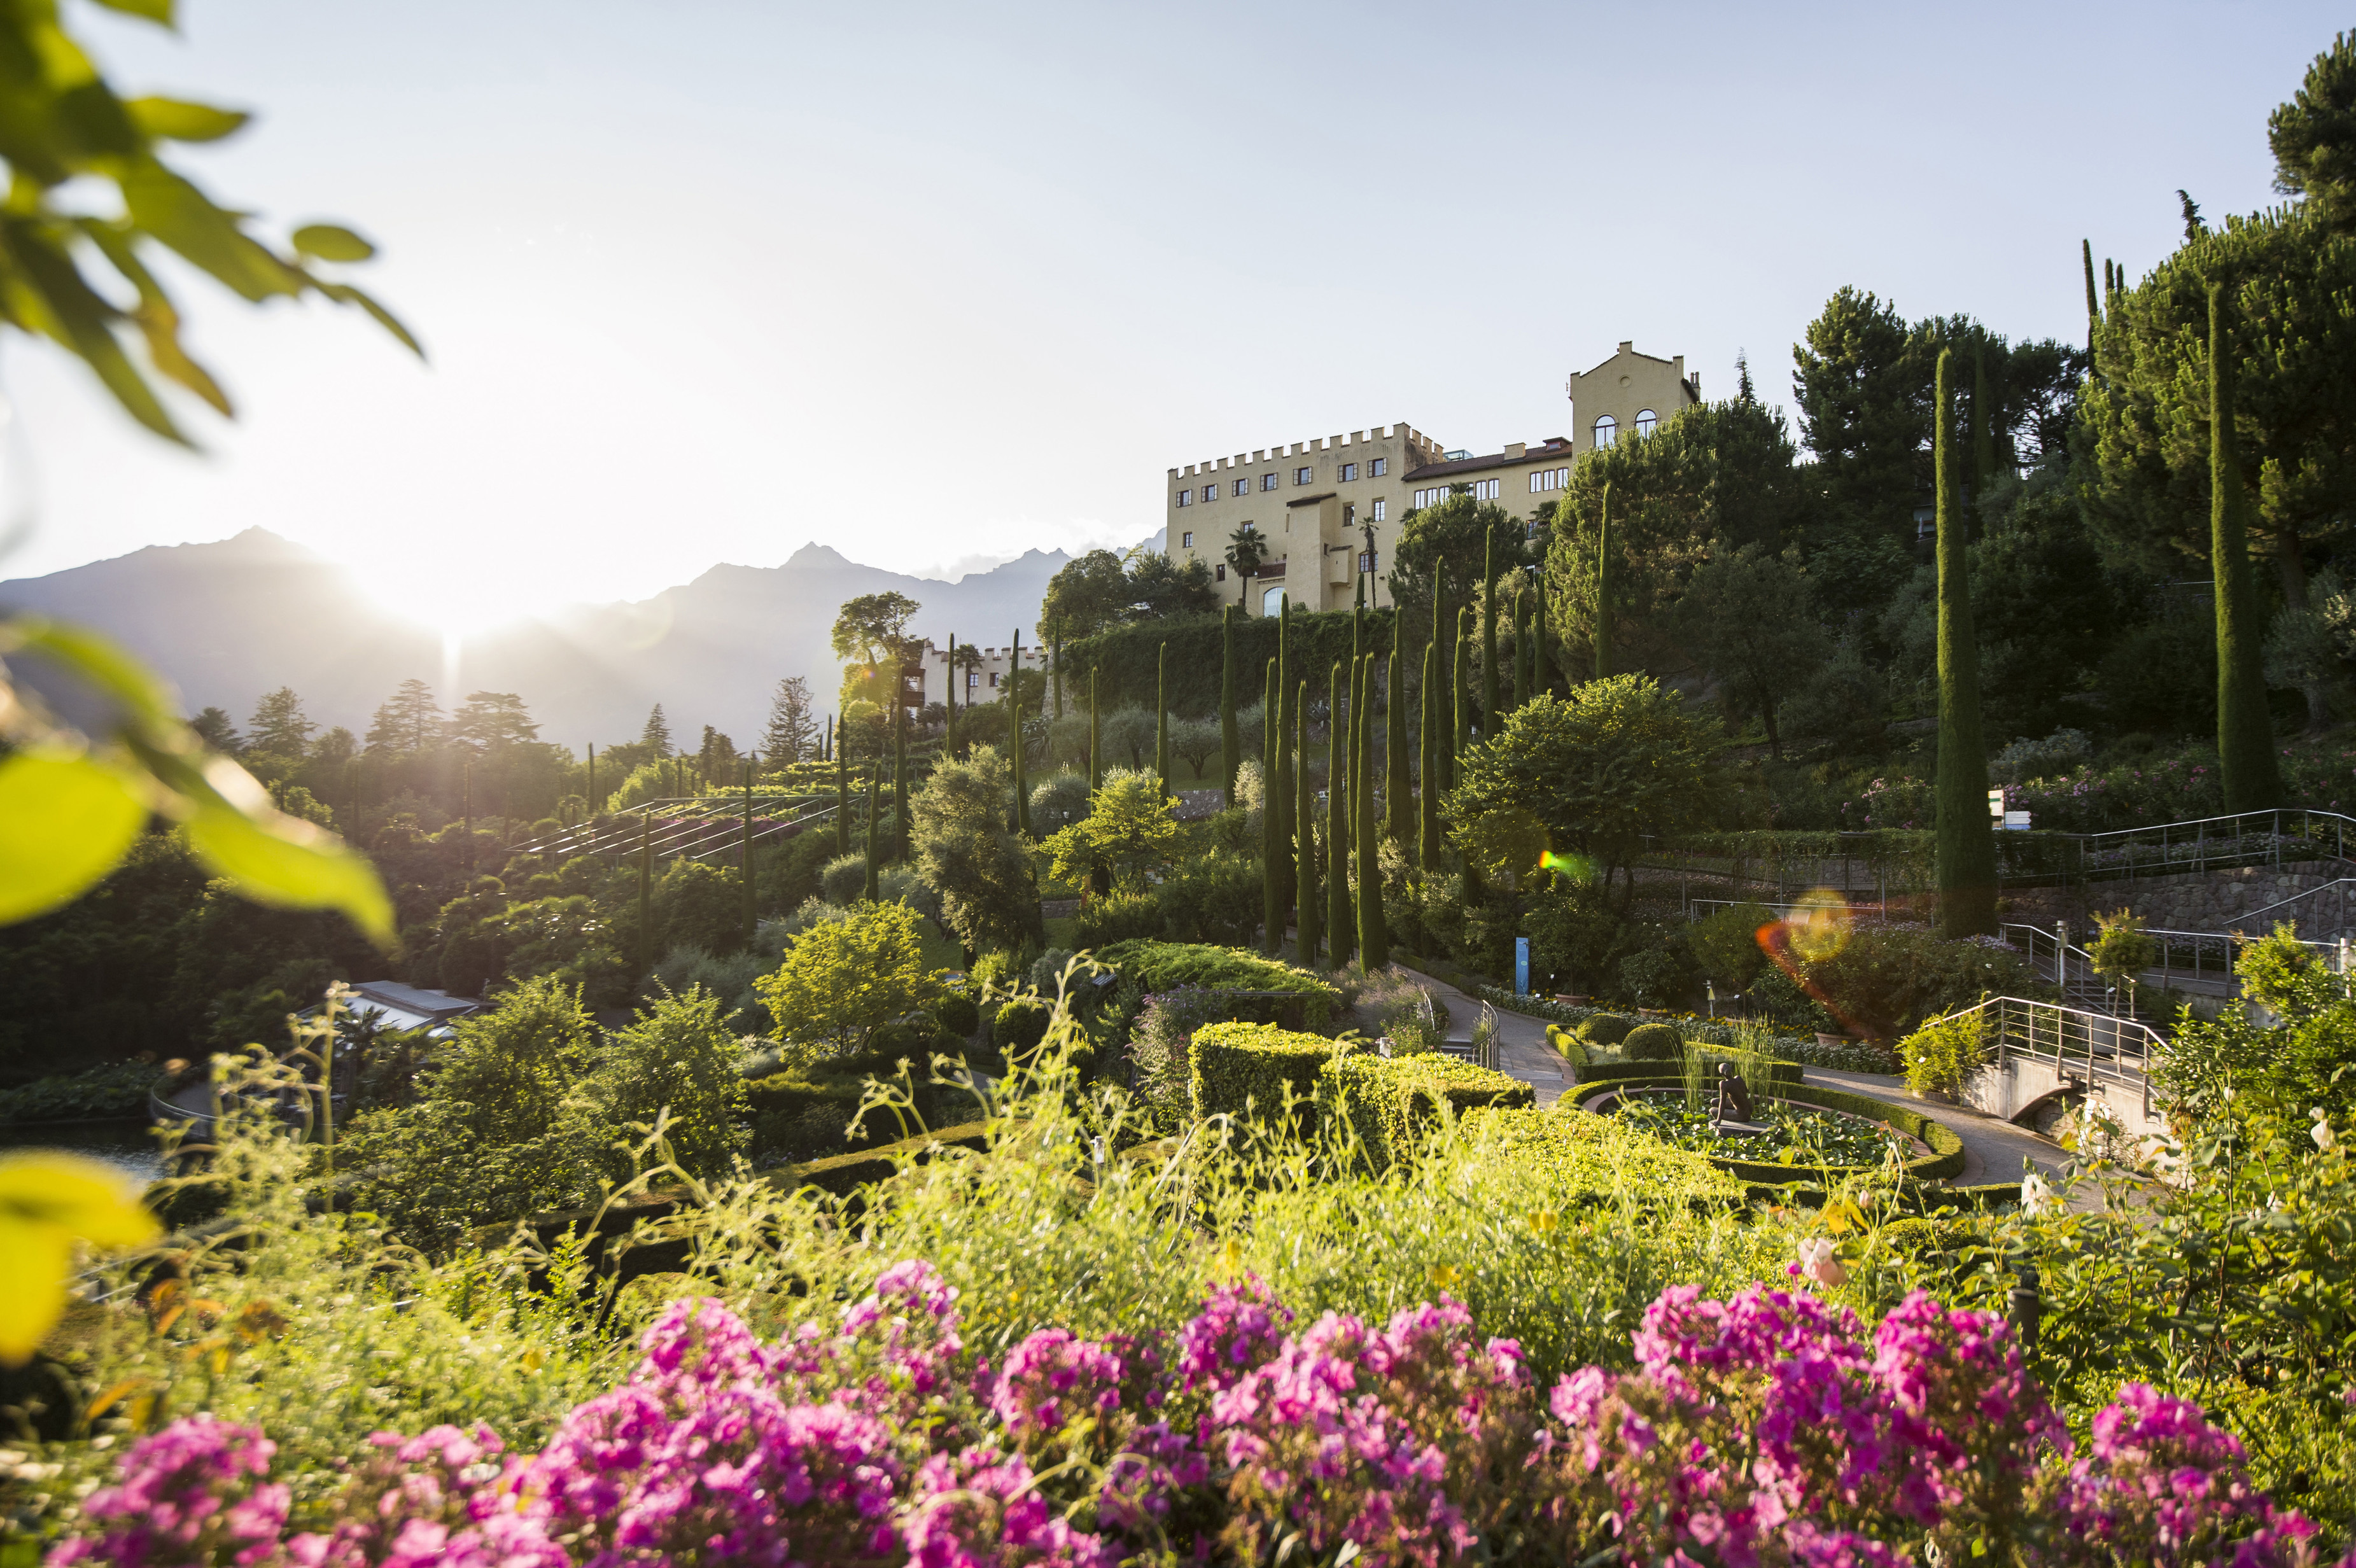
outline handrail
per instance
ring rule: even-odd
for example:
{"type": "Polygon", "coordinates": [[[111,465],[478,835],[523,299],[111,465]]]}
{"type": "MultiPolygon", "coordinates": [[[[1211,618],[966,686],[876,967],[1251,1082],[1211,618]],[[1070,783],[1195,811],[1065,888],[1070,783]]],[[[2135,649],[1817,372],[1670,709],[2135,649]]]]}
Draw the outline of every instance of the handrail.
{"type": "Polygon", "coordinates": [[[2058,1004],[2006,996],[1995,997],[1927,1022],[1924,1027],[1979,1012],[1996,1027],[1994,1066],[2004,1067],[2014,1054],[2051,1061],[2065,1079],[2070,1068],[2082,1062],[2088,1085],[2100,1079],[2139,1090],[2146,1117],[2151,1114],[2148,1068],[2169,1045],[2157,1031],[2137,1021],[2058,1004]]]}

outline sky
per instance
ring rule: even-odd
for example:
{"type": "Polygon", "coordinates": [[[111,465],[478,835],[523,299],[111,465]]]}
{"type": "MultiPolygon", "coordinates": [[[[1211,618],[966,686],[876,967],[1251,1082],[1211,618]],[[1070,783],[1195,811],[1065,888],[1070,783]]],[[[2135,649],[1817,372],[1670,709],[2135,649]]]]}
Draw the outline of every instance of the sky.
{"type": "Polygon", "coordinates": [[[1631,340],[1730,395],[1743,351],[1765,398],[1788,401],[1792,343],[1837,287],[1870,288],[1912,317],[1966,311],[2008,336],[2083,338],[2080,238],[2139,275],[2178,242],[2179,186],[2213,218],[2273,201],[2264,121],[2347,18],[2325,5],[823,5],[671,0],[184,1],[177,35],[67,1],[119,91],[189,97],[258,112],[240,136],[175,156],[219,201],[261,214],[268,232],[332,218],[375,240],[380,258],[351,272],[423,340],[422,363],[354,314],[316,301],[253,309],[185,272],[176,283],[192,345],[240,405],[234,424],[190,408],[200,454],[170,450],[137,430],[61,355],[10,336],[0,382],[16,412],[0,446],[0,513],[29,529],[0,560],[0,579],[262,526],[352,565],[373,591],[458,631],[564,602],[641,598],[721,562],[774,566],[813,539],[865,563],[950,577],[1032,549],[1127,546],[1160,528],[1169,467],[1404,420],[1449,445],[1483,452],[1569,431],[1563,380],[1631,340]]]}

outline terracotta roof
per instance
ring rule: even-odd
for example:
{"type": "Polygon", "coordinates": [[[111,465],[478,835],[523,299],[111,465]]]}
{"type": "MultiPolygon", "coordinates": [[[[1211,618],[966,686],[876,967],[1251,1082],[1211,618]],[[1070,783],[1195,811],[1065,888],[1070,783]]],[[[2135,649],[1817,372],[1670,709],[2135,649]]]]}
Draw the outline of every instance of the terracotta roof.
{"type": "Polygon", "coordinates": [[[1521,456],[1508,456],[1503,453],[1422,465],[1409,471],[1404,477],[1408,481],[1549,462],[1558,458],[1568,463],[1575,452],[1571,439],[1565,437],[1554,437],[1539,445],[1529,447],[1521,456]]]}

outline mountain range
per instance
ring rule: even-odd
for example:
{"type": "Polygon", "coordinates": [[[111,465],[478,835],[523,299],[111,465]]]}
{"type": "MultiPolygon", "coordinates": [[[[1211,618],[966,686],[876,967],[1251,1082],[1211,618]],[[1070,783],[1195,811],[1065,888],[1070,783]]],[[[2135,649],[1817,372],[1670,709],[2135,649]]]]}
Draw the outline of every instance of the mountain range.
{"type": "Polygon", "coordinates": [[[651,706],[661,702],[676,741],[691,749],[704,724],[718,726],[742,747],[757,743],[778,679],[803,675],[820,711],[830,710],[841,675],[829,641],[839,605],[861,594],[897,590],[924,606],[909,625],[915,635],[1002,646],[1018,625],[1030,637],[1047,581],[1070,559],[1065,550],[1033,551],[949,583],[855,563],[830,547],[809,542],[776,568],[721,564],[645,600],[573,606],[464,640],[451,658],[437,633],[371,598],[349,569],[255,527],[223,541],[155,547],[36,578],[0,581],[0,609],[33,612],[93,627],[121,641],[177,686],[189,712],[218,705],[241,724],[262,692],[292,686],[312,720],[364,733],[373,710],[406,678],[424,679],[446,709],[475,689],[517,693],[541,725],[541,738],[571,745],[637,739],[651,706]]]}

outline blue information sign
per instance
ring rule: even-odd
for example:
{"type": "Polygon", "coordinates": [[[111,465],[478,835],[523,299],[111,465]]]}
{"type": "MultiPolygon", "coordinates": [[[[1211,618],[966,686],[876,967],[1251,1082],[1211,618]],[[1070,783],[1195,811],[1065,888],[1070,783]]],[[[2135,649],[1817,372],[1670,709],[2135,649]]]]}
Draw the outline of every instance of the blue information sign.
{"type": "Polygon", "coordinates": [[[1515,995],[1525,996],[1529,995],[1530,955],[1530,944],[1528,937],[1517,937],[1515,941],[1515,995]]]}

